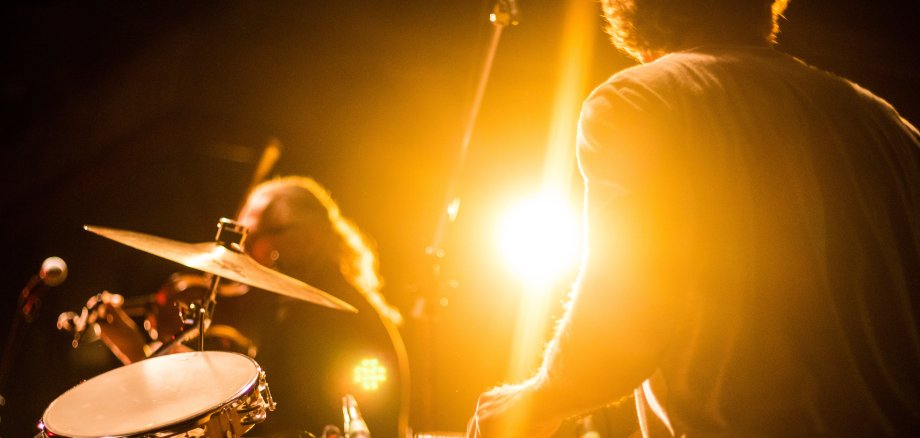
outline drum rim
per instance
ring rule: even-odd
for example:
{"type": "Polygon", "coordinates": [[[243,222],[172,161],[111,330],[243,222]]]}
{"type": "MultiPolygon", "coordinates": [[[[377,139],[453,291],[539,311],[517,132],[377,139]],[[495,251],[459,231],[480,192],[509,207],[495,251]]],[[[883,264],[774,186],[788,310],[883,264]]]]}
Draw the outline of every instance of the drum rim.
{"type": "MultiPolygon", "coordinates": [[[[250,393],[260,384],[261,366],[252,358],[246,355],[234,352],[218,351],[192,351],[172,354],[160,357],[176,359],[179,355],[194,356],[210,356],[214,357],[231,355],[244,358],[255,367],[255,375],[233,395],[215,405],[206,407],[179,419],[152,424],[148,430],[142,431],[131,431],[126,434],[122,431],[112,431],[104,436],[108,438],[157,436],[158,433],[170,432],[183,432],[204,423],[210,415],[221,410],[250,393]]],[[[105,372],[77,384],[54,399],[44,411],[40,422],[42,430],[49,432],[54,436],[68,437],[67,431],[57,431],[47,423],[48,414],[60,400],[80,387],[96,379],[107,375],[110,371],[121,370],[137,365],[143,364],[147,360],[156,358],[150,358],[143,361],[137,362],[105,372]]]]}

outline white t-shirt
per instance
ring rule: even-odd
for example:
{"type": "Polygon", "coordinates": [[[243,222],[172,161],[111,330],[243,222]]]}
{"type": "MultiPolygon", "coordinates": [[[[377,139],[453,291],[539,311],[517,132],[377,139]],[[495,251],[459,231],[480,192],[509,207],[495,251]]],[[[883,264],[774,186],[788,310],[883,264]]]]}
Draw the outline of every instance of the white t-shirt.
{"type": "Polygon", "coordinates": [[[580,123],[578,157],[590,199],[635,198],[650,206],[648,212],[667,212],[668,217],[649,220],[677,231],[687,256],[684,266],[660,266],[661,275],[678,268],[691,280],[684,290],[659,292],[680,295],[687,303],[662,363],[638,393],[647,416],[663,418],[661,430],[675,435],[796,436],[824,433],[862,436],[897,435],[920,430],[920,155],[920,134],[885,102],[857,85],[766,47],[703,47],[676,53],[618,73],[595,90],[585,102],[580,123]]]}

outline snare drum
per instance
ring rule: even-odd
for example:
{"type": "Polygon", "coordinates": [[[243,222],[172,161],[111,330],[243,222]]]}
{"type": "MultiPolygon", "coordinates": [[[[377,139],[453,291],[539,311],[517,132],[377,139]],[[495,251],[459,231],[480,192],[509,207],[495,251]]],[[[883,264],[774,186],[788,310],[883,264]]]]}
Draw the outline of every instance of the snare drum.
{"type": "Polygon", "coordinates": [[[181,353],[152,358],[115,369],[79,384],[54,400],[45,411],[40,424],[41,437],[218,437],[238,437],[263,420],[274,407],[264,374],[258,364],[248,356],[229,352],[210,351],[181,353]]]}

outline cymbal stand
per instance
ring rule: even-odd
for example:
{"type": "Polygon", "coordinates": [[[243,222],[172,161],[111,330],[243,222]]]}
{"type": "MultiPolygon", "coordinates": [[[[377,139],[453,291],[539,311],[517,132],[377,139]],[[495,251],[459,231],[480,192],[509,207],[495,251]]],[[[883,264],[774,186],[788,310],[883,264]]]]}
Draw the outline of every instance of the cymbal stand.
{"type": "MultiPolygon", "coordinates": [[[[151,358],[165,354],[177,345],[185,342],[198,336],[198,351],[204,351],[204,334],[210,325],[217,302],[217,293],[221,277],[213,274],[209,287],[209,293],[207,301],[203,300],[197,300],[190,303],[188,309],[180,308],[180,317],[185,327],[169,341],[152,353],[151,358]]],[[[217,243],[231,251],[242,252],[242,245],[248,232],[246,228],[237,222],[226,218],[221,218],[218,223],[218,229],[215,239],[217,243]]]]}
{"type": "MultiPolygon", "coordinates": [[[[456,220],[460,205],[460,200],[456,193],[458,184],[464,168],[474,128],[483,99],[497,49],[503,30],[507,25],[517,25],[520,21],[520,13],[515,0],[497,0],[489,15],[489,20],[492,24],[492,31],[482,64],[482,68],[472,100],[459,149],[459,153],[447,185],[445,206],[441,211],[430,246],[425,247],[426,255],[431,262],[430,277],[430,284],[424,287],[419,300],[422,310],[417,318],[421,320],[420,350],[423,356],[421,370],[422,378],[416,381],[432,382],[435,365],[434,341],[437,305],[439,292],[444,282],[440,279],[445,252],[443,244],[448,225],[456,220]]],[[[432,390],[428,388],[421,388],[421,411],[423,423],[432,423],[435,416],[432,390]]],[[[429,427],[433,424],[423,424],[422,427],[429,427]]]]}
{"type": "MultiPolygon", "coordinates": [[[[199,301],[190,304],[189,309],[192,314],[190,319],[186,319],[186,315],[179,315],[183,322],[187,322],[186,329],[181,332],[168,343],[162,346],[151,356],[158,356],[164,354],[176,345],[193,338],[196,334],[200,334],[198,345],[199,351],[204,351],[204,338],[203,334],[210,322],[210,318],[216,306],[216,299],[220,277],[215,275],[211,280],[209,298],[207,303],[199,301]],[[198,331],[188,328],[196,325],[198,331]]],[[[262,153],[260,160],[255,170],[251,181],[247,189],[247,195],[264,179],[274,166],[280,156],[282,147],[280,141],[275,138],[270,138],[262,153]]],[[[224,247],[233,251],[242,252],[242,243],[248,231],[237,222],[226,218],[221,218],[218,223],[218,230],[215,240],[224,247]]],[[[247,196],[244,195],[243,200],[237,210],[237,217],[241,212],[247,196]]]]}

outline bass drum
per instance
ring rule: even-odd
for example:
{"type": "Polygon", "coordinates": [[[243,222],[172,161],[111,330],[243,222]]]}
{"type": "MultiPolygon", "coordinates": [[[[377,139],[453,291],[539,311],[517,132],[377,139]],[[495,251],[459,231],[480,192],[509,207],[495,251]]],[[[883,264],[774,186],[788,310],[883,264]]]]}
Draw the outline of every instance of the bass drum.
{"type": "Polygon", "coordinates": [[[264,374],[258,364],[251,358],[241,354],[228,352],[187,352],[152,358],[112,370],[79,384],[58,397],[46,409],[39,425],[41,437],[238,437],[263,420],[274,407],[264,374]]]}

